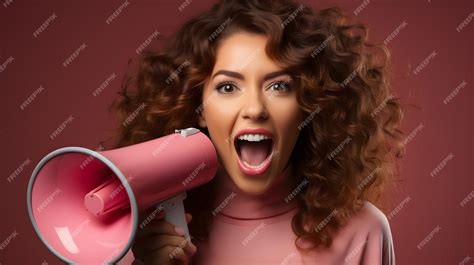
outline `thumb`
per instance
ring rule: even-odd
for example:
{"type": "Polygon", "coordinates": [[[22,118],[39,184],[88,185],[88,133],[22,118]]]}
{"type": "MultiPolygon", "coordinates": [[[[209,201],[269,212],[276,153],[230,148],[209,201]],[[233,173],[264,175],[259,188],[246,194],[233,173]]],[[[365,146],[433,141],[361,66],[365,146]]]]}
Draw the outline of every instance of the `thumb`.
{"type": "Polygon", "coordinates": [[[189,223],[192,219],[192,215],[188,213],[185,214],[186,218],[186,221],[189,225],[189,223]]]}

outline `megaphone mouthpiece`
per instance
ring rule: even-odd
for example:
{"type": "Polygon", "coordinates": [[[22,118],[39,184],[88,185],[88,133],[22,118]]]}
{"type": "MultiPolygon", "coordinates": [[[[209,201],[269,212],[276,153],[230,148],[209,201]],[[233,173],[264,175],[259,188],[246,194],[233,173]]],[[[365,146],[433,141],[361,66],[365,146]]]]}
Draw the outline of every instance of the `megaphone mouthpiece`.
{"type": "Polygon", "coordinates": [[[84,205],[87,210],[96,216],[104,214],[120,208],[125,208],[130,206],[128,196],[121,181],[117,177],[112,177],[102,184],[84,196],[84,205]]]}

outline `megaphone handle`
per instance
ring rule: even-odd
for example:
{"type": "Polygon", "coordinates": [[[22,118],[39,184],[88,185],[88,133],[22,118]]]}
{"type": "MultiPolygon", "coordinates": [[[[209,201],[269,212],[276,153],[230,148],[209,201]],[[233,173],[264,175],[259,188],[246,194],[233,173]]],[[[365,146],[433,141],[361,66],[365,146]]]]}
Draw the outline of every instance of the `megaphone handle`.
{"type": "Polygon", "coordinates": [[[185,211],[183,201],[186,197],[186,192],[178,194],[173,197],[162,202],[161,204],[164,208],[166,214],[165,216],[165,220],[170,223],[178,227],[181,227],[185,232],[185,239],[190,240],[189,232],[186,220],[185,211]]]}

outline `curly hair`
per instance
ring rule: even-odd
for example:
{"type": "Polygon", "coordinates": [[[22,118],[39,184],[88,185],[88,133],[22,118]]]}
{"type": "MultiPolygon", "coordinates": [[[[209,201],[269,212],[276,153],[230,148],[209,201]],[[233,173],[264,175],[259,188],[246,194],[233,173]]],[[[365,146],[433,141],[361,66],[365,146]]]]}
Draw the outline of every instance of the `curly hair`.
{"type": "MultiPolygon", "coordinates": [[[[300,127],[301,132],[290,158],[294,165],[294,176],[309,183],[297,194],[298,211],[292,218],[292,228],[297,238],[294,243],[301,250],[331,246],[333,235],[354,214],[362,207],[364,201],[369,201],[380,207],[383,201],[381,195],[387,184],[397,173],[395,160],[403,155],[402,132],[399,128],[403,116],[400,102],[390,91],[389,69],[390,53],[383,44],[368,43],[368,31],[366,26],[346,15],[337,6],[316,11],[292,0],[275,1],[265,0],[222,0],[198,16],[188,21],[171,37],[159,51],[146,51],[138,59],[138,68],[127,75],[122,84],[121,96],[111,107],[122,125],[118,130],[117,148],[145,141],[173,133],[176,128],[198,127],[199,110],[203,108],[202,96],[204,83],[211,73],[216,59],[216,49],[225,38],[237,30],[266,35],[268,40],[265,51],[269,58],[284,65],[294,79],[298,103],[308,117],[300,127]],[[302,239],[312,242],[311,248],[303,248],[298,242],[302,239]]],[[[189,192],[185,204],[186,208],[194,217],[189,229],[196,240],[204,240],[212,220],[211,211],[203,210],[212,200],[214,186],[213,181],[189,192]]],[[[200,128],[205,134],[210,135],[206,128],[200,128]]]]}

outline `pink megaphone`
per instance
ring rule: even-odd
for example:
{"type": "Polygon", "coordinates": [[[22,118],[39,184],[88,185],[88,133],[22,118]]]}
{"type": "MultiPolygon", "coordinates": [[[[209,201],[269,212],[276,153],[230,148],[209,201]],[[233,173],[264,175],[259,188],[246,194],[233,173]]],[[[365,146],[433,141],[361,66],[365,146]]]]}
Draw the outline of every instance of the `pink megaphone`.
{"type": "Polygon", "coordinates": [[[65,262],[77,264],[108,264],[117,262],[127,253],[133,242],[138,226],[147,225],[146,220],[139,224],[138,213],[155,205],[156,209],[152,214],[164,209],[167,221],[184,229],[188,240],[189,234],[183,204],[186,191],[208,182],[214,177],[217,169],[217,157],[215,148],[207,136],[195,128],[187,128],[166,136],[145,142],[117,149],[99,152],[79,147],[67,147],[56,150],[45,156],[34,169],[28,186],[27,203],[30,220],[40,238],[50,251],[65,262]]]}

